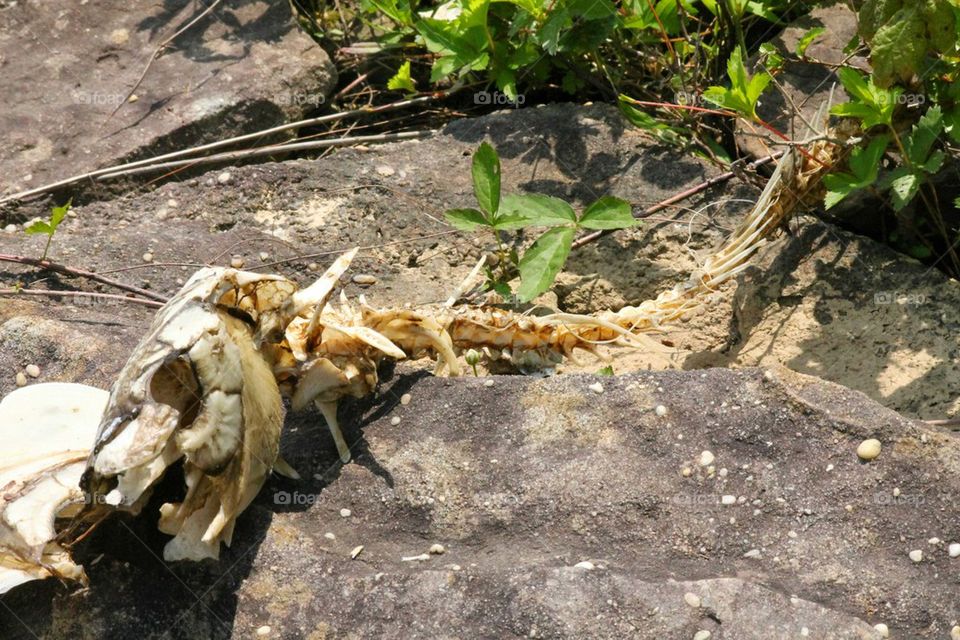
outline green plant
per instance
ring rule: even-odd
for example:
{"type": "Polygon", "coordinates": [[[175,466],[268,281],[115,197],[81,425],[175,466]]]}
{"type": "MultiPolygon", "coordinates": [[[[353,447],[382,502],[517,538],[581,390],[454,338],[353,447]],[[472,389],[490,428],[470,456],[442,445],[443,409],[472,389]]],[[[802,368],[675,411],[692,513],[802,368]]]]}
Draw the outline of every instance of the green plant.
{"type": "Polygon", "coordinates": [[[731,87],[710,86],[703,94],[704,99],[732,111],[745,118],[752,120],[757,120],[756,106],[759,98],[772,79],[771,75],[763,71],[750,77],[743,62],[743,50],[738,46],[731,54],[727,63],[727,74],[731,87]]]}
{"type": "Polygon", "coordinates": [[[27,235],[43,234],[47,234],[47,240],[40,260],[46,260],[52,240],[59,226],[67,214],[71,207],[72,199],[61,206],[52,208],[50,217],[47,221],[39,220],[35,221],[24,230],[27,235]]]}
{"type": "Polygon", "coordinates": [[[487,268],[487,287],[507,297],[513,295],[509,283],[519,272],[520,284],[515,296],[522,302],[528,302],[547,290],[551,286],[570,252],[576,231],[580,229],[603,230],[628,228],[639,223],[632,215],[629,202],[607,195],[593,202],[578,216],[572,206],[561,199],[541,194],[507,194],[501,198],[501,164],[495,149],[487,143],[482,143],[472,157],[472,175],[474,192],[479,208],[452,209],[445,212],[446,220],[458,230],[470,232],[485,228],[492,233],[497,247],[497,265],[487,268]],[[504,243],[503,232],[529,228],[547,228],[522,255],[504,243]]]}

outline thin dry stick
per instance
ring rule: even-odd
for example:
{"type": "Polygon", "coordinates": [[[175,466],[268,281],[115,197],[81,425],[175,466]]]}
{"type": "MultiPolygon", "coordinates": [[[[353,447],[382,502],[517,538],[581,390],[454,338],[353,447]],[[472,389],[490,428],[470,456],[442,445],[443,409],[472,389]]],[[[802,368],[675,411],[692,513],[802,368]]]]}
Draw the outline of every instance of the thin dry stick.
{"type": "Polygon", "coordinates": [[[154,292],[108,278],[97,273],[44,260],[16,255],[0,254],[0,261],[15,263],[36,267],[40,269],[52,271],[76,277],[80,277],[95,281],[109,286],[161,302],[166,302],[166,298],[154,292]]]}
{"type": "Polygon", "coordinates": [[[145,159],[99,169],[69,177],[61,180],[0,198],[0,205],[53,191],[57,189],[84,181],[94,179],[126,169],[145,166],[158,162],[188,156],[239,143],[259,139],[276,133],[348,118],[400,109],[435,100],[451,94],[460,87],[447,91],[400,101],[376,107],[366,107],[293,122],[254,132],[221,140],[206,144],[145,159]]]}
{"type": "MultiPolygon", "coordinates": [[[[674,195],[634,215],[635,218],[645,218],[676,203],[732,178],[737,174],[733,171],[729,171],[713,177],[695,186],[674,195]]],[[[574,249],[581,247],[599,238],[612,232],[612,230],[603,230],[589,233],[573,242],[572,247],[574,249]]],[[[778,152],[751,162],[747,166],[754,169],[778,158],[783,155],[783,152],[778,152]]]]}
{"type": "Polygon", "coordinates": [[[157,301],[134,297],[112,294],[67,290],[63,291],[49,290],[25,289],[0,289],[0,296],[14,297],[19,295],[57,297],[87,297],[97,299],[102,299],[115,300],[134,303],[155,308],[162,308],[165,303],[157,301]]]}
{"type": "Polygon", "coordinates": [[[204,157],[178,160],[118,171],[101,175],[99,179],[108,179],[188,166],[200,166],[213,163],[228,162],[294,151],[309,150],[374,142],[377,143],[427,138],[435,134],[434,130],[363,136],[358,136],[306,142],[273,145],[241,151],[219,153],[204,157]]]}

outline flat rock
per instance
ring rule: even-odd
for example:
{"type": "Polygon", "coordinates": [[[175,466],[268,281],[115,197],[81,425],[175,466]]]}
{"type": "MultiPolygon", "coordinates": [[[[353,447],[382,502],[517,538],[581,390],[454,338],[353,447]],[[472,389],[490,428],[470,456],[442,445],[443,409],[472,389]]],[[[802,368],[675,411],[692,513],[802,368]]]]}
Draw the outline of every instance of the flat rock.
{"type": "Polygon", "coordinates": [[[356,461],[342,468],[326,431],[315,413],[288,417],[283,454],[306,480],[271,479],[238,525],[233,545],[218,562],[166,565],[157,559],[164,537],[152,530],[151,516],[105,523],[76,552],[87,563],[92,588],[72,594],[54,581],[24,585],[1,598],[0,621],[5,638],[146,637],[191,638],[249,638],[264,625],[278,638],[378,637],[401,638],[469,637],[620,638],[691,638],[699,630],[740,640],[809,638],[879,638],[872,625],[884,622],[895,638],[944,638],[960,615],[960,590],[945,545],[930,546],[928,538],[959,539],[954,497],[960,492],[960,441],[910,421],[849,390],[783,369],[714,371],[641,373],[605,378],[602,403],[588,389],[594,376],[572,375],[539,380],[521,377],[443,379],[417,373],[393,376],[374,399],[346,404],[343,416],[356,461]],[[885,442],[878,460],[864,465],[856,457],[856,445],[868,436],[885,442]],[[703,449],[714,452],[717,474],[694,463],[703,449]],[[925,561],[914,564],[906,554],[923,547],[925,561]],[[684,601],[689,591],[701,598],[696,610],[684,601]],[[733,505],[720,504],[726,493],[744,497],[733,505]],[[443,556],[427,554],[434,543],[446,547],[443,556]],[[668,406],[668,416],[657,416],[656,405],[668,406]]]}
{"type": "Polygon", "coordinates": [[[92,169],[273,126],[298,117],[322,103],[336,82],[336,71],[325,52],[297,27],[286,2],[226,0],[172,42],[147,70],[140,85],[133,89],[157,47],[207,9],[208,4],[177,0],[165,2],[90,0],[66,4],[19,2],[0,4],[0,130],[5,131],[5,143],[0,150],[0,195],[18,192],[92,169]],[[132,90],[137,100],[126,101],[132,90]]]}

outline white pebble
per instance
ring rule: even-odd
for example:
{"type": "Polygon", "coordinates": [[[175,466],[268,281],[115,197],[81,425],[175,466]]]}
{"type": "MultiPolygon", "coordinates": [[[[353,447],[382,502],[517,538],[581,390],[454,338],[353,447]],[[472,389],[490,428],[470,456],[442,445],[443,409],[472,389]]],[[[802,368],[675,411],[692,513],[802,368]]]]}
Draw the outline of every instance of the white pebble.
{"type": "Polygon", "coordinates": [[[866,439],[857,447],[857,454],[862,460],[869,461],[879,457],[881,450],[881,442],[876,439],[866,439]]]}
{"type": "Polygon", "coordinates": [[[362,552],[365,546],[361,545],[356,546],[351,552],[350,557],[351,555],[351,559],[356,559],[362,552]]]}
{"type": "Polygon", "coordinates": [[[353,283],[363,286],[368,286],[376,284],[377,280],[375,276],[368,274],[357,274],[352,277],[353,283]]]}
{"type": "Polygon", "coordinates": [[[234,256],[231,260],[230,266],[235,269],[242,269],[245,263],[242,257],[238,256],[234,256]]]}
{"type": "Polygon", "coordinates": [[[698,630],[693,637],[693,640],[709,640],[713,634],[708,630],[698,630]]]}
{"type": "Polygon", "coordinates": [[[583,569],[588,571],[595,569],[595,565],[589,561],[581,561],[575,565],[575,568],[583,569]]]}
{"type": "Polygon", "coordinates": [[[319,263],[315,263],[311,262],[313,263],[309,263],[307,267],[309,271],[314,272],[315,272],[319,271],[320,267],[318,264],[319,263]]]}
{"type": "Polygon", "coordinates": [[[26,386],[28,381],[26,375],[22,372],[18,372],[15,377],[16,387],[22,387],[26,386]]]}
{"type": "Polygon", "coordinates": [[[951,543],[948,548],[949,557],[954,558],[960,557],[960,543],[951,543]]]}
{"type": "Polygon", "coordinates": [[[420,554],[416,556],[401,557],[401,561],[405,562],[424,561],[429,560],[430,556],[427,554],[420,554]]]}
{"type": "Polygon", "coordinates": [[[736,496],[732,495],[723,495],[721,498],[721,504],[726,505],[731,505],[735,504],[737,500],[736,496]]]}
{"type": "Polygon", "coordinates": [[[666,416],[668,412],[667,408],[663,405],[657,405],[655,409],[655,411],[656,415],[661,417],[666,416]]]}
{"type": "Polygon", "coordinates": [[[754,558],[758,559],[762,557],[761,551],[758,549],[752,549],[745,553],[743,557],[748,558],[754,558]]]}
{"type": "Polygon", "coordinates": [[[682,476],[685,477],[690,477],[692,474],[692,469],[689,467],[684,467],[681,471],[682,476]]]}
{"type": "Polygon", "coordinates": [[[889,633],[889,629],[887,625],[883,623],[879,623],[875,625],[874,624],[874,628],[882,638],[888,638],[890,634],[889,633]]]}
{"type": "Polygon", "coordinates": [[[272,630],[270,626],[265,625],[260,627],[256,630],[256,635],[260,637],[264,637],[269,636],[272,630]]]}
{"type": "Polygon", "coordinates": [[[699,461],[700,466],[709,466],[714,462],[715,458],[714,454],[710,450],[705,450],[700,454],[699,461]]]}
{"type": "Polygon", "coordinates": [[[928,540],[928,544],[933,545],[938,545],[942,542],[941,541],[938,537],[933,537],[928,540]]]}
{"type": "Polygon", "coordinates": [[[269,253],[265,252],[260,252],[258,256],[261,262],[265,262],[270,258],[269,253]]]}
{"type": "Polygon", "coordinates": [[[39,377],[41,372],[39,367],[35,364],[30,364],[25,367],[25,371],[27,375],[33,378],[39,377]]]}
{"type": "Polygon", "coordinates": [[[701,606],[701,600],[699,596],[691,592],[684,593],[684,600],[689,607],[698,608],[701,606]]]}
{"type": "Polygon", "coordinates": [[[894,497],[898,497],[901,495],[901,491],[899,487],[897,487],[893,489],[893,495],[894,497]]]}
{"type": "Polygon", "coordinates": [[[399,425],[401,421],[400,417],[396,416],[395,416],[391,418],[390,424],[394,426],[395,426],[399,425]]]}
{"type": "Polygon", "coordinates": [[[834,469],[834,465],[832,463],[827,465],[826,470],[828,472],[832,471],[834,469]]]}
{"type": "Polygon", "coordinates": [[[350,517],[352,514],[351,510],[346,508],[342,508],[339,513],[341,517],[346,518],[350,517]]]}
{"type": "Polygon", "coordinates": [[[729,471],[725,468],[721,468],[718,473],[719,476],[723,478],[727,477],[729,471]]]}
{"type": "Polygon", "coordinates": [[[494,386],[494,381],[493,379],[489,379],[484,382],[484,386],[486,387],[490,387],[494,386]]]}
{"type": "Polygon", "coordinates": [[[152,253],[150,252],[145,252],[142,256],[143,262],[144,262],[148,263],[153,261],[154,257],[152,253]]]}
{"type": "Polygon", "coordinates": [[[599,382],[594,382],[596,383],[591,384],[588,388],[595,393],[599,394],[603,394],[604,389],[603,385],[599,382]]]}
{"type": "Polygon", "coordinates": [[[324,537],[329,540],[335,540],[336,538],[335,534],[331,532],[324,533],[324,537]]]}
{"type": "Polygon", "coordinates": [[[950,635],[951,633],[951,640],[960,640],[960,626],[954,626],[951,630],[950,635]]]}
{"type": "Polygon", "coordinates": [[[224,171],[217,176],[217,181],[221,184],[228,184],[231,180],[231,173],[227,171],[224,171]]]}
{"type": "Polygon", "coordinates": [[[441,544],[437,543],[430,546],[429,553],[433,555],[443,555],[446,551],[445,547],[441,544]]]}
{"type": "Polygon", "coordinates": [[[919,549],[916,549],[909,552],[908,556],[913,562],[918,563],[923,560],[923,551],[919,549]]]}
{"type": "Polygon", "coordinates": [[[376,167],[376,171],[379,175],[387,177],[391,176],[395,174],[395,169],[392,167],[384,165],[376,167]]]}
{"type": "Polygon", "coordinates": [[[792,539],[796,539],[798,536],[798,534],[794,531],[792,530],[788,532],[788,537],[790,537],[792,539]]]}
{"type": "Polygon", "coordinates": [[[401,396],[400,401],[401,405],[407,406],[411,402],[412,398],[411,394],[407,393],[401,396]]]}

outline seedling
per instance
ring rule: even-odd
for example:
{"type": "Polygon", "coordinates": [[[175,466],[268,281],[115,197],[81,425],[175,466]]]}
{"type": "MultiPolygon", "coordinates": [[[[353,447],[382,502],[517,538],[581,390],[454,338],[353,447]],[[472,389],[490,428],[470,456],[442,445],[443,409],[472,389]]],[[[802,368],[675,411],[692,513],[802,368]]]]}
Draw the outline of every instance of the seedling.
{"type": "Polygon", "coordinates": [[[60,224],[63,220],[70,209],[72,201],[72,199],[67,201],[64,205],[52,209],[50,218],[46,221],[38,220],[33,223],[24,230],[28,235],[45,234],[48,236],[41,259],[46,260],[52,240],[60,224]]]}

